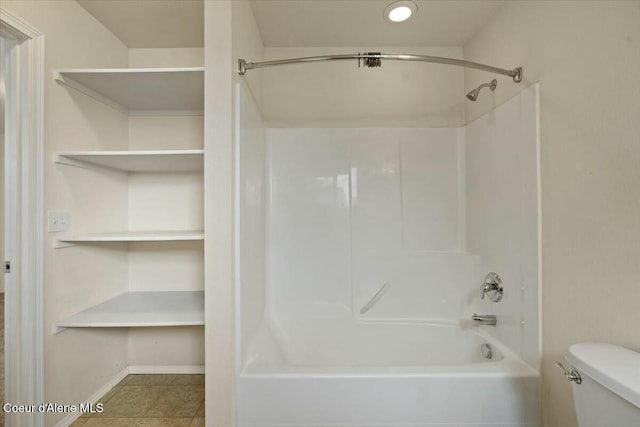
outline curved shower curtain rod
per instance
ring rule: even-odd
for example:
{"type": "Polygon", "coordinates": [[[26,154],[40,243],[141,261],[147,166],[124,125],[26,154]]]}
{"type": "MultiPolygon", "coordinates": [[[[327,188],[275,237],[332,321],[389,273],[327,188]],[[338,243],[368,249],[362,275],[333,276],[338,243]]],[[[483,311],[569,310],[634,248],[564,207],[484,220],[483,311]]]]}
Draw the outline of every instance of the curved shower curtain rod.
{"type": "Polygon", "coordinates": [[[369,52],[365,53],[304,57],[256,62],[247,62],[243,59],[238,59],[238,71],[239,75],[245,75],[247,70],[262,68],[273,66],[300,63],[307,63],[325,61],[357,59],[359,68],[362,60],[363,66],[370,68],[381,66],[382,59],[389,60],[411,61],[437,63],[471,68],[493,73],[512,77],[514,82],[522,82],[522,67],[517,67],[511,70],[499,68],[474,62],[458,59],[423,55],[401,54],[386,54],[378,52],[369,52]]]}

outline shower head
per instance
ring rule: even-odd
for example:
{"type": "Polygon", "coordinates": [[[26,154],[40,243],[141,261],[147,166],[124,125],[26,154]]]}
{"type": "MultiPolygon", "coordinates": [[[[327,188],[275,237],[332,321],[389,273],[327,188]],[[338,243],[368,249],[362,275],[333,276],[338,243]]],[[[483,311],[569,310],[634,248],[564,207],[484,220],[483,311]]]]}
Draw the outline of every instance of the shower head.
{"type": "Polygon", "coordinates": [[[498,80],[494,79],[489,83],[485,83],[470,91],[466,96],[469,100],[473,101],[477,101],[478,95],[480,91],[483,87],[488,87],[493,91],[496,89],[497,85],[497,81],[498,80]]]}

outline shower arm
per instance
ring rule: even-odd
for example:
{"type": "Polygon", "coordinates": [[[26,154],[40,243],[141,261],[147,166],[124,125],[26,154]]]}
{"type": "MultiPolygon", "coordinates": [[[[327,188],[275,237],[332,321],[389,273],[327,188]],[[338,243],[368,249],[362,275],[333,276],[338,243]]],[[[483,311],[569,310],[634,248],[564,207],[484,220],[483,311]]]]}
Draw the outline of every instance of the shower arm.
{"type": "Polygon", "coordinates": [[[292,58],[276,60],[255,62],[248,62],[243,59],[238,59],[238,75],[245,75],[247,70],[283,65],[302,63],[307,63],[338,60],[348,60],[357,59],[360,67],[360,61],[364,59],[364,66],[369,67],[379,67],[382,59],[389,60],[394,60],[435,63],[458,66],[475,69],[511,77],[514,82],[522,82],[522,67],[517,67],[511,70],[491,66],[474,62],[459,59],[433,56],[405,54],[389,54],[371,52],[367,53],[347,54],[292,58]]]}

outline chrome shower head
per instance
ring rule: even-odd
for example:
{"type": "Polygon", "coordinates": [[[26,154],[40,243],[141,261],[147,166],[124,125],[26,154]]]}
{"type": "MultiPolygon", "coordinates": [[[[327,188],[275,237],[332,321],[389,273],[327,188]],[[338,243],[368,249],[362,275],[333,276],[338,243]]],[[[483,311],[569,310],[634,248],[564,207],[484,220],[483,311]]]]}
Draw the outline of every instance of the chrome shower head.
{"type": "Polygon", "coordinates": [[[497,81],[498,80],[494,79],[489,83],[485,83],[470,91],[466,96],[469,100],[473,101],[477,101],[478,95],[480,91],[483,87],[488,87],[493,91],[496,89],[497,85],[497,81]]]}

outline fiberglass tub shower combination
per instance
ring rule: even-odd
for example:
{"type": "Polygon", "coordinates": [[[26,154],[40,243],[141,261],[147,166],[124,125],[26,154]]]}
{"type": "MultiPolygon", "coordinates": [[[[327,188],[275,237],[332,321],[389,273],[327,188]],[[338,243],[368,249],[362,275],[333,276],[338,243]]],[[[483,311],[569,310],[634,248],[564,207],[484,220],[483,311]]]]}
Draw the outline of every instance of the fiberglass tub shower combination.
{"type": "MultiPolygon", "coordinates": [[[[461,128],[266,128],[260,110],[242,84],[236,86],[237,116],[236,140],[237,342],[237,419],[240,426],[383,426],[492,425],[539,426],[538,202],[538,88],[536,84],[488,114],[461,128]],[[480,297],[483,278],[494,270],[503,280],[504,298],[498,303],[480,297]]],[[[240,62],[242,73],[257,64],[240,62]]]]}

